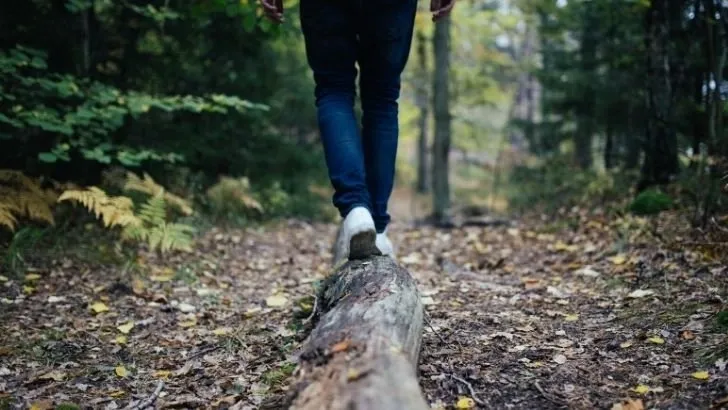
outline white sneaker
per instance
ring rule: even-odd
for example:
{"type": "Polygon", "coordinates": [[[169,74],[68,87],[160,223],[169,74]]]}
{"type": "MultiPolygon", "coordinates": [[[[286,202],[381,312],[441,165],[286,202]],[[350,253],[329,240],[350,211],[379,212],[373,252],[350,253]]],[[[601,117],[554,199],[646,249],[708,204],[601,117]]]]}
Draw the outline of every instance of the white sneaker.
{"type": "Polygon", "coordinates": [[[340,226],[336,241],[334,248],[334,267],[348,260],[355,259],[362,259],[375,254],[379,254],[376,244],[376,232],[374,223],[370,213],[365,207],[356,207],[349,212],[340,226]]]}
{"type": "Polygon", "coordinates": [[[395,255],[394,248],[392,243],[388,237],[386,232],[376,234],[376,246],[381,253],[385,256],[389,256],[395,259],[395,255]]]}

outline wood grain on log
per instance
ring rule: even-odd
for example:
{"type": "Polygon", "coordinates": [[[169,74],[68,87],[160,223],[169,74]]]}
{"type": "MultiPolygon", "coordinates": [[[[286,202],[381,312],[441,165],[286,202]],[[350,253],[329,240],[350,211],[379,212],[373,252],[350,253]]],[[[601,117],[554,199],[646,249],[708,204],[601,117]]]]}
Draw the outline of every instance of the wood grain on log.
{"type": "Polygon", "coordinates": [[[347,262],[326,280],[318,297],[319,319],[299,355],[298,381],[293,387],[295,392],[291,408],[302,410],[419,410],[428,409],[418,383],[416,368],[420,349],[424,310],[414,281],[407,271],[388,257],[377,256],[364,260],[347,262]]]}

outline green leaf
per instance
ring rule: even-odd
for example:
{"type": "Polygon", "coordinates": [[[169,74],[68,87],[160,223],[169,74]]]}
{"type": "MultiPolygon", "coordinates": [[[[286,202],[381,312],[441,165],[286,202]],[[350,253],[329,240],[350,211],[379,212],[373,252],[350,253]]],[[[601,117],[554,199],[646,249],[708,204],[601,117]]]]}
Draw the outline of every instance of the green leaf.
{"type": "Polygon", "coordinates": [[[38,154],[38,158],[41,162],[50,163],[54,163],[56,162],[58,158],[55,154],[48,152],[43,152],[38,154]]]}

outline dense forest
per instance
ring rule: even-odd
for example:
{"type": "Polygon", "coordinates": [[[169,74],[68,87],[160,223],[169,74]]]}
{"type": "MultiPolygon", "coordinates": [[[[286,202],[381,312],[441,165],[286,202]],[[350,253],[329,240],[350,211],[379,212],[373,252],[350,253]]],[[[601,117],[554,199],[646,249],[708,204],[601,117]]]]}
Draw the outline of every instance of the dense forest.
{"type": "Polygon", "coordinates": [[[344,407],[358,400],[406,400],[411,409],[562,408],[629,410],[724,407],[728,336],[726,248],[728,244],[728,137],[725,126],[728,95],[728,2],[713,0],[457,0],[451,16],[433,22],[429,1],[420,1],[399,102],[400,127],[395,188],[390,203],[396,257],[330,266],[337,219],[319,135],[313,83],[299,22],[299,0],[284,0],[285,20],[281,25],[267,19],[258,0],[8,0],[0,2],[0,334],[0,409],[154,408],[315,409],[323,400],[344,407]],[[353,341],[379,326],[404,341],[372,353],[353,341]],[[321,329],[334,327],[337,319],[359,314],[340,341],[321,329]],[[417,363],[398,361],[397,351],[417,363]],[[341,365],[322,373],[320,366],[341,365]]]}

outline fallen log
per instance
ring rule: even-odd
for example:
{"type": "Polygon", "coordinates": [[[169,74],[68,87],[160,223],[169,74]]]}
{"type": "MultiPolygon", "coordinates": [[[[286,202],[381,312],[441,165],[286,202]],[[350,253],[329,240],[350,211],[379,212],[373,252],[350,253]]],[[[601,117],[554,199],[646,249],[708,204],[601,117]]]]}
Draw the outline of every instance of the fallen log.
{"type": "Polygon", "coordinates": [[[420,350],[424,311],[415,282],[407,271],[387,256],[375,256],[367,259],[347,262],[341,266],[324,282],[317,298],[318,321],[298,355],[299,366],[296,372],[297,381],[293,387],[290,408],[300,410],[421,410],[429,408],[419,386],[416,368],[420,350]]]}

